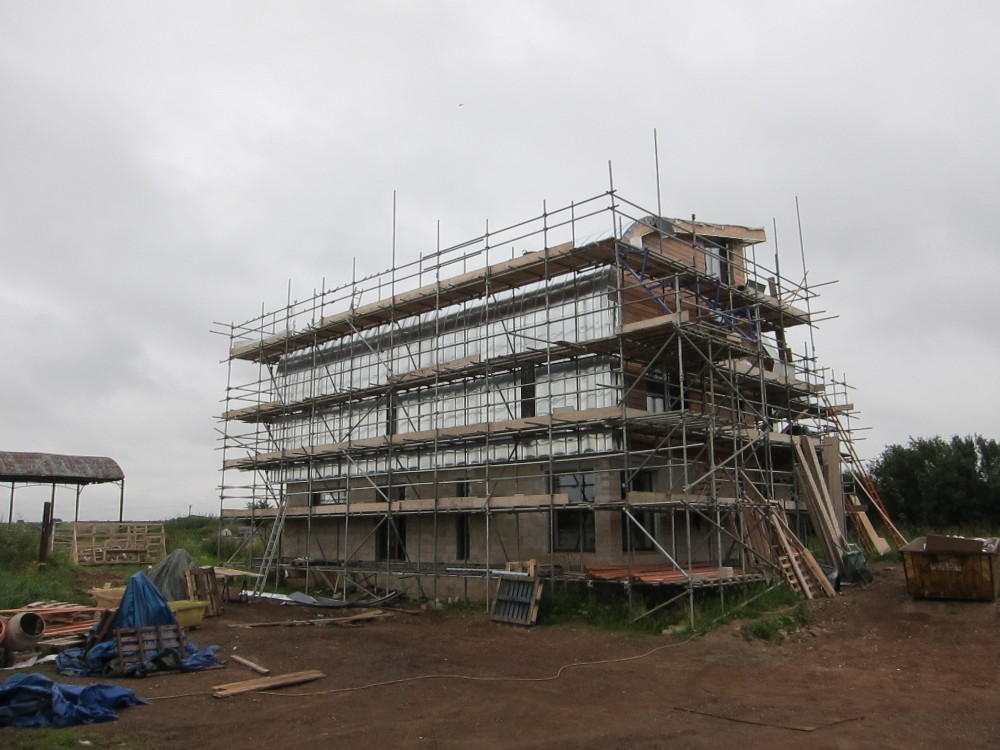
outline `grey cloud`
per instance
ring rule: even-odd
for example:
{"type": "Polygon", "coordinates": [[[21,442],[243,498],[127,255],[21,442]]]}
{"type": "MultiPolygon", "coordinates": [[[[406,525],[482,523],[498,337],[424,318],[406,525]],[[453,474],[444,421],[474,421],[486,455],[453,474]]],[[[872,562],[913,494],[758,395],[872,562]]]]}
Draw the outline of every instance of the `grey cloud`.
{"type": "MultiPolygon", "coordinates": [[[[984,2],[941,8],[899,3],[724,3],[688,7],[659,3],[365,3],[39,3],[16,0],[0,8],[0,245],[0,305],[5,341],[0,436],[6,449],[101,453],[119,458],[128,476],[129,516],[152,517],[217,509],[215,419],[225,385],[225,339],[209,333],[214,321],[241,321],[293,297],[348,281],[355,258],[360,275],[387,267],[390,258],[392,193],[397,190],[397,255],[403,260],[435,248],[438,225],[445,245],[506,223],[607,190],[610,159],[616,184],[628,197],[655,208],[652,130],[657,127],[665,214],[777,227],[782,266],[789,277],[800,273],[794,197],[800,197],[810,282],[838,279],[815,303],[838,317],[814,332],[819,358],[850,378],[868,435],[864,455],[913,435],[989,432],[1000,416],[986,375],[1000,365],[989,305],[997,264],[989,235],[998,194],[997,99],[990,94],[999,54],[991,37],[1000,13],[984,2]]],[[[88,515],[112,515],[118,499],[100,495],[88,515]]]]}

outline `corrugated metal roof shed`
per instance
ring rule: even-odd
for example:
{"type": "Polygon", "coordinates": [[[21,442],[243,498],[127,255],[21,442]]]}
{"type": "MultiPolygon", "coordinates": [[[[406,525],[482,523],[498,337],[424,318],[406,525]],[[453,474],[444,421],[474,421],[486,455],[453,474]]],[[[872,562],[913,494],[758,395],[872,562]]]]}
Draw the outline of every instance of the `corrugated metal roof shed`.
{"type": "Polygon", "coordinates": [[[114,482],[124,480],[124,473],[116,461],[107,457],[78,456],[42,453],[0,451],[0,482],[28,482],[63,483],[84,485],[94,483],[114,482]]]}

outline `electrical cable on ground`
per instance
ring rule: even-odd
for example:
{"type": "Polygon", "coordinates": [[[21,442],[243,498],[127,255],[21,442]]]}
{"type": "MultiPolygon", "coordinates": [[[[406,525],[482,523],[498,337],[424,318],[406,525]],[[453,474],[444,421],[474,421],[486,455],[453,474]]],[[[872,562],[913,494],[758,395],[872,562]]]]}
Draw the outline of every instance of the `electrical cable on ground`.
{"type": "MultiPolygon", "coordinates": [[[[642,659],[662,650],[683,645],[694,639],[699,634],[695,634],[682,641],[661,645],[640,654],[624,657],[572,663],[561,666],[553,675],[543,677],[487,676],[452,674],[425,674],[365,684],[351,687],[335,688],[327,690],[304,693],[257,691],[258,695],[294,697],[307,697],[358,691],[429,679],[450,679],[483,682],[544,682],[559,679],[565,671],[575,668],[632,661],[642,659]]],[[[210,690],[172,695],[151,697],[147,700],[161,700],[208,695],[212,695],[210,690]]]]}

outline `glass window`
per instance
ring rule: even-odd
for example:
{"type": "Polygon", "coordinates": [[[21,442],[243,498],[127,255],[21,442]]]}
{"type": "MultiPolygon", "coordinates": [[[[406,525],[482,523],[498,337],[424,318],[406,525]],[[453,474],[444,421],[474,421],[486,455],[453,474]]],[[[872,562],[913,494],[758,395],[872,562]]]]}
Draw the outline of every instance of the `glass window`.
{"type": "Polygon", "coordinates": [[[552,534],[553,552],[595,552],[595,514],[588,509],[566,509],[555,511],[554,520],[555,527],[552,534]]]}
{"type": "Polygon", "coordinates": [[[636,522],[623,512],[621,516],[622,538],[622,551],[653,551],[654,545],[651,536],[655,536],[655,520],[653,511],[633,511],[632,515],[638,522],[641,529],[637,527],[636,522]]]}
{"type": "Polygon", "coordinates": [[[568,473],[553,475],[552,492],[556,494],[568,494],[570,503],[593,502],[595,498],[595,476],[591,473],[568,473]]]}

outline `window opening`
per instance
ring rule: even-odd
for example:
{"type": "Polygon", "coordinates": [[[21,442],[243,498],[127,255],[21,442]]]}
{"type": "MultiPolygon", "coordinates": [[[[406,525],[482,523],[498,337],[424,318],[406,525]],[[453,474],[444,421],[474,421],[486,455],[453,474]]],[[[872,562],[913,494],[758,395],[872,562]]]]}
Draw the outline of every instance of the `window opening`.
{"type": "Polygon", "coordinates": [[[455,558],[462,561],[470,559],[471,545],[471,516],[467,513],[456,514],[456,551],[455,558]]]}
{"type": "Polygon", "coordinates": [[[554,515],[555,530],[552,536],[553,552],[594,552],[596,547],[595,542],[595,515],[590,509],[565,509],[556,511],[554,515]]]}
{"type": "Polygon", "coordinates": [[[536,400],[535,367],[532,365],[521,368],[520,373],[520,414],[521,418],[536,417],[536,400]]]}
{"type": "Polygon", "coordinates": [[[396,560],[401,561],[406,560],[406,518],[399,516],[384,518],[378,527],[376,537],[376,561],[396,560]]]}
{"type": "MultiPolygon", "coordinates": [[[[655,548],[652,539],[641,531],[625,512],[621,513],[622,541],[622,551],[626,552],[630,550],[638,552],[643,551],[651,551],[655,548]]],[[[639,511],[633,510],[632,514],[644,530],[655,537],[655,513],[649,510],[639,511]]]]}

